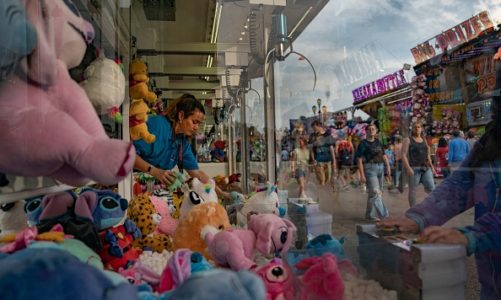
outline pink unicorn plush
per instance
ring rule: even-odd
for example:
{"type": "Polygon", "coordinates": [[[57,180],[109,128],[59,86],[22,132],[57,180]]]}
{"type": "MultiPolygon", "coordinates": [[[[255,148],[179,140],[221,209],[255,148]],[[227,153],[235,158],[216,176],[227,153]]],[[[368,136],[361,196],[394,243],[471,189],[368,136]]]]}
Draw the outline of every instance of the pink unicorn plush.
{"type": "Polygon", "coordinates": [[[24,0],[27,18],[37,30],[37,44],[35,50],[21,63],[21,67],[0,84],[0,141],[2,148],[0,159],[0,171],[9,174],[23,176],[47,176],[71,185],[82,185],[92,180],[105,184],[114,184],[124,178],[132,169],[135,157],[135,152],[133,146],[120,140],[108,138],[96,113],[84,91],[69,75],[68,69],[75,67],[80,63],[86,50],[86,45],[95,37],[92,25],[83,19],[73,3],[68,0],[24,0]]]}
{"type": "Polygon", "coordinates": [[[273,214],[249,215],[248,230],[234,229],[219,231],[210,225],[206,225],[202,230],[201,234],[202,238],[208,244],[208,251],[215,261],[222,266],[229,267],[234,270],[250,269],[256,266],[253,260],[256,250],[265,255],[273,254],[277,255],[286,253],[293,241],[293,238],[296,228],[293,223],[286,219],[283,219],[273,214]]]}

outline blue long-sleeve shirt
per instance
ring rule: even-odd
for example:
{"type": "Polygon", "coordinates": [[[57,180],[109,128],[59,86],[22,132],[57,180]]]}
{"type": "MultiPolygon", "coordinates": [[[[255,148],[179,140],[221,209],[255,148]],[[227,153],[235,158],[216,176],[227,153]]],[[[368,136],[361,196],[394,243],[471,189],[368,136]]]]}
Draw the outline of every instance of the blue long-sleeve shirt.
{"type": "Polygon", "coordinates": [[[454,138],[449,142],[448,149],[449,149],[448,156],[448,161],[449,163],[460,162],[464,160],[469,152],[470,148],[469,144],[464,139],[460,138],[454,138]]]}
{"type": "Polygon", "coordinates": [[[484,163],[478,168],[473,169],[469,167],[472,154],[466,157],[459,169],[455,171],[440,184],[423,202],[412,207],[406,213],[407,217],[416,221],[421,229],[433,225],[442,225],[450,219],[474,206],[475,208],[475,221],[473,225],[457,229],[464,233],[468,240],[467,250],[469,255],[474,253],[476,258],[479,280],[482,285],[482,296],[487,295],[489,299],[501,299],[501,195],[500,191],[501,183],[501,159],[490,163],[484,163]]]}

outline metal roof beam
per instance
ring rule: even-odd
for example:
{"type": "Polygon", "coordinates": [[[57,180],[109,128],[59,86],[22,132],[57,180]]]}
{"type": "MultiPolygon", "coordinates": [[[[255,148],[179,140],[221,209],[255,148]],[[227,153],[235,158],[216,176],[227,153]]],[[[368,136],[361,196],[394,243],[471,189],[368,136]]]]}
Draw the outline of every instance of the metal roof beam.
{"type": "Polygon", "coordinates": [[[177,44],[165,44],[158,48],[162,49],[137,49],[137,55],[141,56],[174,55],[206,55],[229,52],[240,53],[250,53],[250,46],[247,44],[223,43],[211,44],[213,43],[179,43],[177,44]]]}

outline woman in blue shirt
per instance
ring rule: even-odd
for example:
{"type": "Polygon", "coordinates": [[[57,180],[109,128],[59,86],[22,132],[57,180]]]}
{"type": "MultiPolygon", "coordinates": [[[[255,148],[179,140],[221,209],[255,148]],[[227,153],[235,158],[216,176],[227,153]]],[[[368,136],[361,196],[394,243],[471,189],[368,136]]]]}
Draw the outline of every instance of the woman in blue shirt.
{"type": "Polygon", "coordinates": [[[150,116],[147,122],[148,130],[157,137],[154,143],[148,144],[142,139],[133,142],[137,152],[134,168],[142,172],[148,173],[167,186],[171,184],[176,178],[172,170],[177,165],[180,171],[186,170],[189,175],[197,178],[204,182],[209,181],[209,176],[204,172],[200,170],[188,139],[196,134],[200,125],[203,121],[205,116],[205,111],[203,105],[193,96],[189,94],[184,94],[169,106],[165,115],[150,116]]]}

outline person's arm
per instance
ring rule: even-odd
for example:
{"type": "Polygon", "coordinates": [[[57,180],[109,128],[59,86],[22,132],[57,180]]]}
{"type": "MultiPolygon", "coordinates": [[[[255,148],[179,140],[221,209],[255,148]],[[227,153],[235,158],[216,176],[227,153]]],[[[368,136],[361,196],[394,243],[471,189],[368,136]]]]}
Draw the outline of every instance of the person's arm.
{"type": "Polygon", "coordinates": [[[296,154],[294,149],[291,153],[291,172],[294,172],[295,170],[296,158],[297,160],[296,154]]]}
{"type": "Polygon", "coordinates": [[[383,154],[383,160],[386,167],[386,176],[391,176],[391,168],[389,162],[388,156],[385,154],[383,154]]]}
{"type": "Polygon", "coordinates": [[[402,143],[401,155],[402,157],[402,163],[403,167],[406,171],[409,176],[413,176],[413,171],[409,164],[408,155],[410,140],[410,138],[405,138],[402,143]]]}
{"type": "Polygon", "coordinates": [[[173,172],[169,170],[165,170],[158,168],[155,166],[147,162],[138,155],[137,154],[135,160],[134,165],[134,169],[136,169],[140,171],[140,172],[147,173],[154,177],[159,181],[164,184],[168,186],[172,184],[175,181],[176,177],[173,173],[173,172]]]}
{"type": "Polygon", "coordinates": [[[448,155],[447,159],[448,163],[451,163],[451,159],[454,157],[455,153],[455,147],[454,143],[455,145],[454,139],[450,141],[448,149],[448,155]]]}
{"type": "Polygon", "coordinates": [[[367,182],[366,181],[363,165],[363,159],[360,157],[359,157],[357,162],[358,166],[358,168],[360,175],[360,181],[363,183],[367,182]]]}
{"type": "Polygon", "coordinates": [[[337,161],[334,147],[331,143],[330,148],[330,150],[332,158],[332,166],[334,177],[337,177],[337,161]]]}
{"type": "Polygon", "coordinates": [[[427,163],[431,170],[435,177],[437,174],[432,161],[431,156],[431,148],[428,144],[426,140],[426,139],[423,138],[424,141],[427,147],[427,163]]]}

